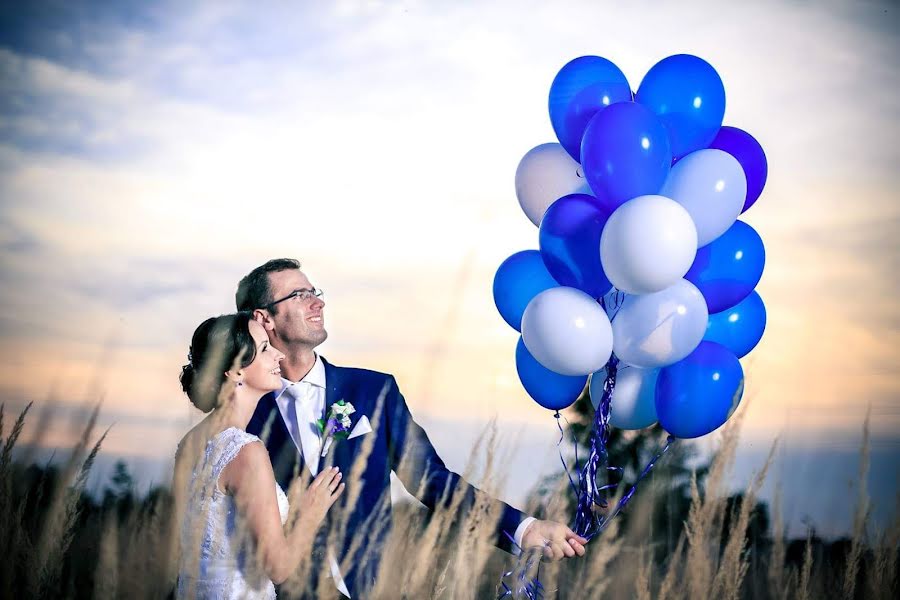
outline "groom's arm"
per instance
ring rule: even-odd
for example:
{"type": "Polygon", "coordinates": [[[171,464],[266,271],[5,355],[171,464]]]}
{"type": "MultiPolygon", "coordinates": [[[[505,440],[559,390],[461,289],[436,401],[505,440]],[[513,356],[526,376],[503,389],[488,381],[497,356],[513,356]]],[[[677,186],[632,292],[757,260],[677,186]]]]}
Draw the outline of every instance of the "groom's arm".
{"type": "Polygon", "coordinates": [[[460,510],[465,513],[480,499],[491,505],[494,513],[499,515],[494,544],[505,551],[514,552],[522,545],[523,536],[534,519],[503,502],[490,497],[454,472],[449,470],[435,450],[426,433],[413,419],[394,378],[390,377],[383,406],[385,410],[391,466],[408,490],[427,506],[433,509],[439,506],[446,508],[453,504],[455,494],[463,494],[460,500],[460,510]]]}

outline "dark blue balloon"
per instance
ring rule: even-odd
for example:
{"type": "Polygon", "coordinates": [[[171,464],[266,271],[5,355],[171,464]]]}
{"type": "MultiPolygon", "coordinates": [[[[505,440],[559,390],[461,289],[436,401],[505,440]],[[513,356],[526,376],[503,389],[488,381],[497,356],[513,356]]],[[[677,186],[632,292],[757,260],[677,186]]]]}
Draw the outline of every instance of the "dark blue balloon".
{"type": "Polygon", "coordinates": [[[547,270],[538,250],[526,250],[514,254],[506,259],[497,270],[493,283],[493,294],[496,307],[505,321],[517,331],[521,331],[521,319],[528,304],[539,292],[559,286],[547,270]]]}
{"type": "Polygon", "coordinates": [[[650,109],[659,116],[668,131],[672,152],[675,158],[679,158],[691,152],[708,147],[721,127],[725,110],[725,89],[720,77],[713,67],[704,60],[692,55],[681,54],[665,58],[650,69],[639,86],[635,100],[650,109]]]}
{"type": "Polygon", "coordinates": [[[741,221],[736,221],[725,233],[709,244],[698,249],[694,262],[684,277],[698,288],[706,300],[709,312],[714,313],[720,312],[735,305],[748,296],[760,280],[765,264],[765,251],[761,237],[751,226],[741,221]]]}
{"type": "Polygon", "coordinates": [[[551,85],[549,97],[549,113],[553,128],[562,146],[576,161],[580,161],[580,153],[582,137],[589,121],[598,112],[613,103],[632,100],[632,92],[625,76],[615,64],[605,58],[594,56],[582,56],[569,62],[558,72],[551,85]]]}
{"type": "Polygon", "coordinates": [[[708,434],[722,425],[737,408],[743,393],[743,370],[737,357],[730,350],[715,342],[701,341],[700,345],[683,360],[661,369],[658,377],[655,402],[660,425],[673,436],[680,438],[695,438],[708,434]]]}
{"type": "Polygon", "coordinates": [[[745,173],[747,184],[747,194],[741,213],[745,212],[754,204],[761,194],[767,179],[767,160],[761,145],[752,135],[740,129],[734,127],[722,126],[709,148],[722,150],[732,155],[741,165],[745,173]]]}
{"type": "Polygon", "coordinates": [[[516,367],[521,382],[526,391],[539,405],[552,410],[561,410],[571,405],[579,396],[587,384],[587,376],[567,376],[556,373],[542,366],[528,351],[520,336],[516,349],[516,367]]]}
{"type": "Polygon", "coordinates": [[[555,201],[547,210],[541,222],[539,236],[540,253],[548,270],[554,279],[562,285],[580,289],[594,298],[599,298],[611,290],[612,285],[603,271],[599,249],[601,233],[610,215],[594,197],[586,194],[571,194],[555,201]]]}
{"type": "Polygon", "coordinates": [[[707,329],[703,339],[719,343],[729,349],[739,358],[749,353],[760,341],[766,326],[766,312],[764,304],[758,293],[753,291],[744,300],[727,310],[709,315],[707,329]]]}
{"type": "Polygon", "coordinates": [[[591,189],[603,207],[611,213],[620,205],[637,196],[658,193],[669,174],[672,162],[672,156],[666,131],[659,119],[648,108],[633,102],[622,102],[613,105],[596,114],[589,123],[582,140],[581,161],[585,176],[591,189]]]}

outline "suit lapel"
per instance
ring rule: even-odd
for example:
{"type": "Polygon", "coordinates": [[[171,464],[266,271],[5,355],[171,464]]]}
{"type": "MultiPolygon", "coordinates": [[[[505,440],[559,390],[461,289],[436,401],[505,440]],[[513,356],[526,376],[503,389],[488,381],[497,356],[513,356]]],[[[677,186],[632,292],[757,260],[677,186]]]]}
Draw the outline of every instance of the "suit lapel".
{"type": "Polygon", "coordinates": [[[252,428],[248,426],[248,431],[261,437],[268,450],[276,479],[285,491],[287,490],[295,468],[302,474],[304,464],[303,457],[297,450],[284,422],[276,402],[274,393],[269,393],[261,399],[251,420],[252,428]]]}
{"type": "MultiPolygon", "coordinates": [[[[346,395],[346,378],[344,374],[344,369],[332,365],[323,359],[326,375],[326,390],[325,417],[329,414],[334,403],[341,400],[352,401],[346,395]]],[[[325,462],[329,465],[337,465],[343,470],[350,467],[346,453],[346,440],[334,440],[325,462]]],[[[319,468],[323,467],[322,459],[320,459],[319,468]]]]}
{"type": "Polygon", "coordinates": [[[322,359],[325,370],[326,393],[325,412],[325,416],[327,416],[333,404],[341,399],[341,395],[343,386],[343,379],[341,369],[332,365],[323,358],[322,359]]]}

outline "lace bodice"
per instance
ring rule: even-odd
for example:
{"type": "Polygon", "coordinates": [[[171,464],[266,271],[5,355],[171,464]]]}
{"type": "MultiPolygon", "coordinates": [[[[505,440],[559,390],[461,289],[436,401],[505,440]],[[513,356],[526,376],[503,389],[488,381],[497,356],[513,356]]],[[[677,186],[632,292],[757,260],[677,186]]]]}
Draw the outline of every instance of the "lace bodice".
{"type": "MultiPolygon", "coordinates": [[[[246,444],[260,441],[258,437],[240,429],[232,427],[221,432],[208,441],[202,457],[197,462],[191,477],[181,534],[181,558],[178,581],[178,598],[250,598],[275,599],[274,584],[258,568],[253,557],[252,535],[237,509],[234,498],[220,490],[218,483],[220,474],[246,444]]],[[[277,499],[282,525],[286,520],[289,506],[287,498],[280,486],[275,482],[277,499]]]]}

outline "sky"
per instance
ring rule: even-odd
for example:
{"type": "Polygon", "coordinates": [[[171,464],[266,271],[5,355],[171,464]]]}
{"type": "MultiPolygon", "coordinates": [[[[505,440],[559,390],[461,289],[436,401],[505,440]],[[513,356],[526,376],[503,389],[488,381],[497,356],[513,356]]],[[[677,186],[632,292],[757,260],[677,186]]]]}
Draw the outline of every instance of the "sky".
{"type": "Polygon", "coordinates": [[[748,130],[762,143],[769,161],[769,180],[760,200],[742,217],[761,234],[767,250],[767,267],[758,288],[768,308],[768,326],[761,344],[745,359],[744,439],[734,485],[740,488],[778,435],[782,442],[776,471],[786,483],[787,518],[841,532],[851,511],[815,497],[845,497],[855,473],[864,417],[870,410],[874,458],[869,485],[883,511],[893,509],[900,470],[900,338],[898,206],[900,110],[900,8],[892,2],[632,2],[487,2],[44,2],[0,3],[0,396],[9,414],[36,401],[24,438],[41,448],[70,448],[94,402],[103,400],[99,427],[112,426],[102,452],[140,464],[166,464],[182,434],[201,416],[181,394],[177,379],[193,328],[209,315],[232,311],[236,282],[251,268],[275,256],[299,257],[313,283],[325,290],[328,339],[321,352],[334,363],[395,373],[413,412],[451,466],[462,468],[477,434],[495,417],[512,478],[506,497],[520,501],[538,471],[552,473],[558,464],[556,421],[522,391],[513,365],[516,336],[494,309],[490,286],[498,264],[515,251],[537,247],[537,230],[518,207],[513,184],[516,164],[531,147],[555,140],[546,109],[550,82],[563,64],[580,55],[602,55],[619,65],[635,90],[647,69],[667,55],[687,52],[701,56],[717,68],[728,94],[725,124],[748,130]]]}

